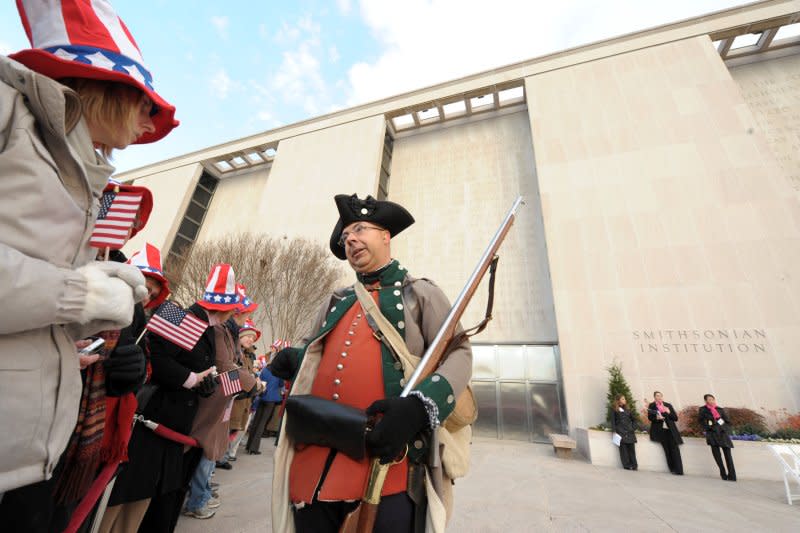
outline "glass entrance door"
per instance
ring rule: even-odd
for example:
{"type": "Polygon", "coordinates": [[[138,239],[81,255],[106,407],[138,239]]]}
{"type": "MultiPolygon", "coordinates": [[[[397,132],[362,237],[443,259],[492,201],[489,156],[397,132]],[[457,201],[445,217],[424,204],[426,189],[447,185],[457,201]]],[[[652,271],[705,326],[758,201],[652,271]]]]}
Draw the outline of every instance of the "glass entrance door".
{"type": "Polygon", "coordinates": [[[472,383],[479,409],[479,415],[473,429],[476,435],[507,439],[540,442],[549,442],[548,435],[552,433],[565,433],[567,429],[566,414],[563,399],[558,345],[487,345],[473,344],[473,372],[472,383]]]}

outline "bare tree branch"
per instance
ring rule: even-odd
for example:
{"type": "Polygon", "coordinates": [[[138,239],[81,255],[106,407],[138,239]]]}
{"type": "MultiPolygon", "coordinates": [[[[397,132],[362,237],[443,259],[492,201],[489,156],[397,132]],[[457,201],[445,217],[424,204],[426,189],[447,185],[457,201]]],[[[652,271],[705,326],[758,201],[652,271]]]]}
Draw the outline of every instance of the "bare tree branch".
{"type": "Polygon", "coordinates": [[[205,282],[212,266],[218,263],[228,263],[233,266],[237,282],[246,285],[248,297],[260,305],[252,320],[262,329],[265,339],[286,339],[295,343],[308,333],[318,308],[334,289],[343,276],[343,270],[325,247],[305,239],[278,239],[259,234],[239,233],[229,234],[217,240],[194,245],[188,258],[180,264],[169,260],[164,270],[172,291],[172,299],[186,307],[201,298],[205,286],[205,282]]]}

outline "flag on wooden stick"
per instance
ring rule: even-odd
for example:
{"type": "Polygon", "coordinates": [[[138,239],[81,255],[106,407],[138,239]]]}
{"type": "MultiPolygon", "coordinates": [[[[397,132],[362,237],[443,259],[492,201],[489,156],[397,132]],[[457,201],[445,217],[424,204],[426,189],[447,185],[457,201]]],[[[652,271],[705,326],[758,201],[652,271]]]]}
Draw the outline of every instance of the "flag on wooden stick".
{"type": "Polygon", "coordinates": [[[100,210],[92,233],[89,242],[90,246],[100,248],[121,249],[126,242],[136,220],[143,196],[141,192],[133,192],[108,190],[103,193],[100,210]]]}
{"type": "Polygon", "coordinates": [[[165,301],[156,311],[146,325],[147,330],[153,332],[188,351],[192,350],[209,325],[208,323],[183,310],[171,301],[165,301]]]}
{"type": "Polygon", "coordinates": [[[234,369],[229,371],[221,373],[219,377],[224,396],[230,396],[243,390],[240,382],[238,369],[234,369]]]}

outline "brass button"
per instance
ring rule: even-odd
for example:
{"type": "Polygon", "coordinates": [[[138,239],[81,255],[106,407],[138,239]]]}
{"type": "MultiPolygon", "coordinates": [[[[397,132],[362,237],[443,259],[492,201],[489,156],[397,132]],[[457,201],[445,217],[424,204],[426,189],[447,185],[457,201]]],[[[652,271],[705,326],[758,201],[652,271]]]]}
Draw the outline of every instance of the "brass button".
{"type": "Polygon", "coordinates": [[[399,287],[403,284],[399,281],[396,281],[394,284],[395,286],[399,287]]]}
{"type": "Polygon", "coordinates": [[[432,382],[436,382],[440,381],[441,377],[439,375],[435,375],[431,377],[432,382]]]}
{"type": "Polygon", "coordinates": [[[336,311],[336,307],[334,305],[330,310],[330,312],[334,312],[336,311]]]}
{"type": "Polygon", "coordinates": [[[340,385],[341,384],[341,380],[338,378],[337,377],[334,381],[335,386],[336,385],[340,385]]]}
{"type": "Polygon", "coordinates": [[[406,385],[406,381],[404,378],[400,380],[399,384],[404,387],[406,385]]]}
{"type": "Polygon", "coordinates": [[[356,318],[360,319],[361,318],[362,318],[361,312],[360,314],[359,312],[356,316],[356,318]]]}
{"type": "Polygon", "coordinates": [[[398,329],[404,329],[405,325],[404,321],[399,321],[397,324],[398,329]]]}
{"type": "Polygon", "coordinates": [[[399,303],[396,306],[397,309],[399,310],[403,310],[403,304],[399,303]]]}
{"type": "Polygon", "coordinates": [[[344,367],[343,364],[339,363],[338,365],[337,363],[337,369],[339,370],[343,370],[344,367]]]}
{"type": "Polygon", "coordinates": [[[419,450],[420,449],[423,447],[423,442],[420,440],[415,440],[413,444],[414,447],[419,450]]]}
{"type": "Polygon", "coordinates": [[[347,352],[341,352],[341,356],[344,357],[348,356],[347,355],[347,352]]]}
{"type": "Polygon", "coordinates": [[[334,393],[332,396],[333,400],[337,400],[339,399],[339,395],[338,393],[334,393]]]}
{"type": "Polygon", "coordinates": [[[348,330],[348,334],[352,336],[353,334],[354,336],[354,331],[350,330],[349,332],[348,330]]]}
{"type": "Polygon", "coordinates": [[[346,345],[344,346],[350,346],[352,344],[350,340],[346,340],[344,344],[346,345]]]}
{"type": "Polygon", "coordinates": [[[400,296],[401,294],[400,290],[394,290],[393,293],[396,296],[400,296]]]}
{"type": "Polygon", "coordinates": [[[446,400],[448,404],[452,404],[454,401],[454,397],[451,393],[450,395],[448,395],[446,400]]]}
{"type": "Polygon", "coordinates": [[[394,365],[393,365],[396,370],[401,370],[402,368],[402,364],[399,362],[395,362],[394,365]]]}

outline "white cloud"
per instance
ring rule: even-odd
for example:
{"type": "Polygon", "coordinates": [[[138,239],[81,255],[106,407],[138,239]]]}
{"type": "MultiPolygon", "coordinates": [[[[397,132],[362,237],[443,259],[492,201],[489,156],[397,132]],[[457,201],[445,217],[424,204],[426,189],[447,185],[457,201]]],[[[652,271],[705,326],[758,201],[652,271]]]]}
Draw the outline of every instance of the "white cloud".
{"type": "Polygon", "coordinates": [[[350,14],[352,6],[350,0],[336,0],[337,6],[339,10],[342,14],[346,15],[350,14]]]}
{"type": "Polygon", "coordinates": [[[237,81],[231,79],[225,70],[221,68],[211,77],[211,87],[216,96],[220,99],[225,99],[231,91],[238,89],[239,85],[237,81]]]}
{"type": "Polygon", "coordinates": [[[310,15],[299,19],[295,25],[282,24],[281,29],[276,36],[277,40],[284,42],[292,40],[291,47],[282,52],[282,62],[270,79],[270,87],[278,92],[284,102],[293,105],[299,105],[308,115],[316,115],[330,103],[329,90],[321,72],[321,58],[326,53],[320,40],[321,28],[310,15]]]}
{"type": "Polygon", "coordinates": [[[340,55],[336,46],[331,46],[328,50],[328,57],[330,61],[330,62],[335,63],[340,59],[340,55]]]}
{"type": "Polygon", "coordinates": [[[256,115],[259,120],[264,121],[269,121],[273,119],[274,118],[272,114],[270,112],[266,111],[261,111],[256,114],[256,115]]]}
{"type": "Polygon", "coordinates": [[[382,0],[360,0],[360,14],[373,35],[383,46],[383,52],[375,61],[355,63],[348,72],[351,89],[348,104],[353,105],[416,89],[572,47],[746,3],[748,0],[677,0],[654,7],[653,3],[628,0],[609,2],[598,0],[565,0],[561,2],[521,2],[513,0],[495,0],[490,3],[474,0],[407,0],[401,4],[382,0]]]}
{"type": "Polygon", "coordinates": [[[228,16],[211,16],[211,22],[222,39],[227,39],[228,35],[228,29],[230,22],[228,16]]]}

